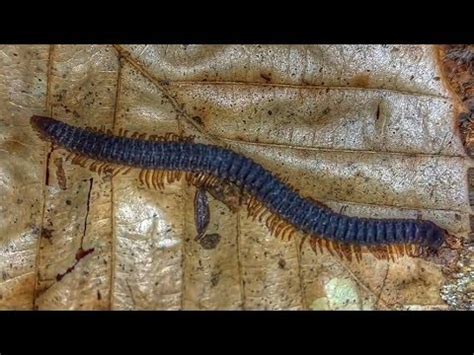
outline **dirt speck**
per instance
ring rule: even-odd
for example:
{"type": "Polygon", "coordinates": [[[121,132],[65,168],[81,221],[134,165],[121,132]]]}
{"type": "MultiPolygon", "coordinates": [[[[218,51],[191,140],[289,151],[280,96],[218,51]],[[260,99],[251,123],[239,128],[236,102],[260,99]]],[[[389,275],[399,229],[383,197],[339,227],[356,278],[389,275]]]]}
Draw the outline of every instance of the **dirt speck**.
{"type": "Polygon", "coordinates": [[[209,250],[216,248],[219,242],[220,242],[221,237],[218,233],[215,233],[211,234],[207,234],[198,240],[200,244],[204,249],[209,250]]]}
{"type": "Polygon", "coordinates": [[[282,258],[280,258],[278,262],[278,265],[280,269],[284,269],[286,265],[286,261],[282,258]]]}
{"type": "Polygon", "coordinates": [[[216,272],[218,273],[212,273],[211,276],[211,286],[213,287],[217,286],[218,282],[219,284],[220,276],[220,272],[216,272]]]}
{"type": "Polygon", "coordinates": [[[53,230],[45,228],[44,227],[41,231],[41,238],[43,238],[49,240],[52,238],[52,234],[53,230]]]}

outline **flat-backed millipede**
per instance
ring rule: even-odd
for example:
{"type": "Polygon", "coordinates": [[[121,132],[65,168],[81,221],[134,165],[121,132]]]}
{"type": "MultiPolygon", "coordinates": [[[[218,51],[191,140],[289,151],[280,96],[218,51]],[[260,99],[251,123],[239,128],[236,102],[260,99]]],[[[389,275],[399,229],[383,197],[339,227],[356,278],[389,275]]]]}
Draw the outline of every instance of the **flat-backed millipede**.
{"type": "MultiPolygon", "coordinates": [[[[310,198],[301,196],[296,190],[277,176],[252,160],[231,150],[219,146],[193,143],[191,139],[169,134],[163,137],[139,135],[135,134],[130,137],[122,132],[115,136],[108,132],[72,126],[49,117],[33,116],[30,121],[42,138],[48,140],[70,152],[73,163],[81,165],[98,172],[108,172],[114,175],[135,168],[141,169],[140,178],[148,187],[163,188],[165,182],[172,182],[178,180],[184,175],[189,183],[204,189],[226,184],[236,186],[242,193],[242,202],[247,205],[249,215],[264,221],[271,232],[278,236],[291,238],[294,232],[299,231],[310,237],[309,241],[314,251],[326,249],[332,254],[336,253],[342,258],[352,259],[353,254],[359,261],[363,251],[369,251],[379,258],[387,259],[406,254],[412,256],[436,252],[442,245],[448,235],[446,231],[430,221],[418,219],[379,219],[351,217],[335,212],[328,207],[310,198]]],[[[203,221],[197,232],[201,233],[207,221],[203,221]]]]}

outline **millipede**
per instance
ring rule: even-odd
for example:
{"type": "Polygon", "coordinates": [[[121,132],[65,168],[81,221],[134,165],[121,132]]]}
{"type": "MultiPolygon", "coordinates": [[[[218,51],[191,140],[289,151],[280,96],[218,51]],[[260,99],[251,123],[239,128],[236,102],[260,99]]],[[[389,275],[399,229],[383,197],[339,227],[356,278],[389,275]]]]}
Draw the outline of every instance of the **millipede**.
{"type": "Polygon", "coordinates": [[[125,174],[132,169],[140,169],[139,180],[149,188],[163,189],[166,184],[185,178],[188,183],[198,188],[198,195],[195,200],[195,207],[204,212],[203,219],[196,218],[198,234],[203,235],[209,219],[204,191],[222,190],[221,186],[231,186],[240,193],[239,203],[246,206],[249,216],[265,224],[273,235],[290,240],[297,231],[303,233],[302,242],[308,240],[314,252],[319,253],[326,251],[343,259],[360,261],[364,252],[369,252],[379,259],[395,260],[399,256],[410,256],[433,255],[447,242],[448,232],[431,221],[420,219],[389,219],[361,218],[338,213],[322,203],[309,197],[301,196],[294,187],[250,158],[224,147],[193,142],[193,138],[172,134],[161,136],[152,136],[120,130],[116,136],[110,131],[93,128],[79,128],[49,117],[31,116],[31,124],[40,136],[68,152],[67,160],[98,173],[125,174]]]}

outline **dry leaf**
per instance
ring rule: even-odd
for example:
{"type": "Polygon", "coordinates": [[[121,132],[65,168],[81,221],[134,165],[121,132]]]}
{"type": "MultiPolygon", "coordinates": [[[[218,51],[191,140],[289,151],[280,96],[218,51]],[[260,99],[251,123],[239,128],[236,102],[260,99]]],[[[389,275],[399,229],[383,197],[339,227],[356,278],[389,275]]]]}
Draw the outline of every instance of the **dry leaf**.
{"type": "Polygon", "coordinates": [[[467,169],[470,164],[454,124],[459,107],[441,76],[436,47],[426,46],[6,46],[0,47],[0,186],[2,197],[0,220],[0,309],[446,309],[439,291],[448,280],[441,265],[421,259],[404,257],[395,262],[380,261],[369,255],[360,263],[343,261],[329,255],[315,255],[306,242],[299,251],[301,235],[289,242],[270,237],[266,227],[248,218],[245,210],[235,211],[209,195],[211,215],[206,240],[196,241],[193,200],[195,189],[180,181],[160,191],[146,189],[131,175],[112,177],[98,175],[65,161],[64,151],[54,149],[35,135],[28,123],[32,114],[49,115],[80,126],[92,126],[159,134],[174,132],[197,136],[197,141],[229,146],[285,177],[305,196],[310,196],[350,215],[377,217],[406,217],[430,219],[457,236],[466,237],[470,230],[467,169]]]}

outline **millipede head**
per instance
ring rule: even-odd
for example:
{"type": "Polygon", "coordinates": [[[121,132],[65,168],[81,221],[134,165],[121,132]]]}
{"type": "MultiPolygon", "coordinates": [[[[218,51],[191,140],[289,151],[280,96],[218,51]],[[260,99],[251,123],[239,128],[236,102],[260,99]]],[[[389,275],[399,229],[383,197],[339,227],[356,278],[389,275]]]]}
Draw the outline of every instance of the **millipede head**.
{"type": "Polygon", "coordinates": [[[415,239],[422,242],[420,243],[425,246],[429,246],[435,248],[439,248],[445,241],[448,234],[445,230],[441,228],[432,222],[430,221],[424,220],[418,222],[417,226],[415,239]]]}

